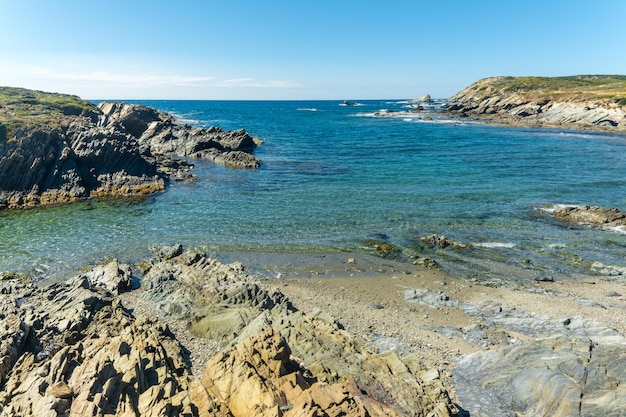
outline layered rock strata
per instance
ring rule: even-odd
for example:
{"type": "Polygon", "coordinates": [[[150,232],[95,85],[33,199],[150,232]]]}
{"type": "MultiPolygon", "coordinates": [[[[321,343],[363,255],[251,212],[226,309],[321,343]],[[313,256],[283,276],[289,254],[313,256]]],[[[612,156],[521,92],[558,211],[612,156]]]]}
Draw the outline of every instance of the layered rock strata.
{"type": "Polygon", "coordinates": [[[626,132],[626,78],[617,76],[579,76],[577,77],[493,77],[480,80],[472,84],[449,99],[447,111],[454,114],[499,124],[529,127],[553,127],[571,129],[588,129],[626,132]]]}
{"type": "Polygon", "coordinates": [[[102,103],[98,108],[88,104],[89,111],[58,115],[47,107],[35,119],[24,116],[17,122],[19,127],[12,130],[8,137],[3,115],[16,113],[4,108],[0,115],[0,129],[4,138],[0,138],[0,209],[30,207],[40,205],[71,202],[90,197],[147,195],[164,190],[168,180],[192,178],[190,171],[193,166],[181,158],[205,158],[224,165],[246,168],[257,168],[260,162],[251,154],[259,142],[243,130],[230,132],[214,127],[207,129],[178,125],[172,116],[148,107],[123,103],[102,103]]]}
{"type": "Polygon", "coordinates": [[[626,339],[619,333],[585,317],[534,317],[526,312],[507,308],[493,301],[462,306],[466,313],[479,319],[481,324],[462,330],[461,336],[469,343],[489,344],[500,348],[477,352],[461,357],[454,373],[454,385],[465,409],[472,415],[489,417],[540,416],[620,416],[626,408],[626,389],[624,383],[626,379],[626,339]],[[523,343],[520,337],[531,337],[530,341],[523,343]]]}
{"type": "Polygon", "coordinates": [[[124,306],[115,294],[132,289],[133,277],[129,267],[112,261],[67,281],[42,288],[17,280],[1,281],[0,318],[0,415],[49,416],[63,415],[122,416],[178,415],[199,416],[452,416],[459,412],[450,400],[436,369],[422,369],[418,358],[410,355],[401,358],[392,353],[379,355],[361,346],[334,320],[320,311],[309,315],[296,309],[282,293],[267,287],[246,273],[240,264],[224,265],[201,254],[173,250],[141,265],[147,271],[142,280],[141,297],[157,302],[160,312],[185,320],[197,337],[210,337],[219,341],[225,348],[207,361],[203,376],[192,375],[188,353],[169,328],[156,318],[136,317],[131,306],[124,306]]]}

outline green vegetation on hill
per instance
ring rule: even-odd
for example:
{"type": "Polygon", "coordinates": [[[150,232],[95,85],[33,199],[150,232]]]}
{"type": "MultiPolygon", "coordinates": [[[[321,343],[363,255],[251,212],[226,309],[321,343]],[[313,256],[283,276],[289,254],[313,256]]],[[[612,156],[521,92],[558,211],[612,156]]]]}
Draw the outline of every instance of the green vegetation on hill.
{"type": "Polygon", "coordinates": [[[10,87],[0,87],[0,140],[4,141],[8,138],[12,138],[20,130],[41,130],[48,131],[69,124],[77,116],[93,116],[99,112],[96,106],[76,96],[10,87]]]}
{"type": "Polygon", "coordinates": [[[495,77],[482,80],[467,88],[472,89],[477,93],[491,94],[495,91],[507,94],[511,93],[538,101],[542,99],[557,101],[582,101],[586,100],[597,101],[611,101],[622,106],[626,105],[626,75],[579,75],[577,76],[547,77],[495,77]]]}

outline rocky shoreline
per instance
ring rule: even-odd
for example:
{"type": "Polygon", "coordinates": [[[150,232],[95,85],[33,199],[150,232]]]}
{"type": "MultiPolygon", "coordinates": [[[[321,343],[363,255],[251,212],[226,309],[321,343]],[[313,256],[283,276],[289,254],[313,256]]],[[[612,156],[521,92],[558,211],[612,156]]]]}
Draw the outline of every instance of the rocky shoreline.
{"type": "Polygon", "coordinates": [[[490,77],[475,82],[449,99],[445,111],[448,115],[473,120],[481,120],[493,124],[521,127],[538,127],[583,130],[596,130],[622,133],[626,132],[626,78],[622,76],[574,76],[569,77],[490,77]]]}
{"type": "Polygon", "coordinates": [[[0,336],[0,379],[0,415],[170,415],[279,416],[299,415],[402,416],[451,416],[459,414],[442,383],[438,370],[425,368],[416,355],[399,356],[392,352],[378,353],[360,343],[334,319],[320,310],[306,312],[298,310],[288,298],[271,284],[261,282],[248,274],[241,264],[222,264],[199,253],[185,252],[178,246],[165,250],[138,266],[143,272],[112,260],[68,281],[41,288],[18,280],[3,281],[0,309],[4,322],[0,336]],[[203,375],[193,374],[190,352],[159,317],[141,315],[128,297],[123,304],[118,294],[136,287],[138,278],[141,282],[138,297],[151,303],[154,311],[171,320],[179,320],[192,336],[220,347],[217,353],[206,354],[203,375]]]}
{"type": "Polygon", "coordinates": [[[13,98],[0,106],[0,149],[0,210],[67,203],[93,197],[130,196],[146,195],[165,190],[168,181],[193,179],[191,158],[205,158],[224,165],[241,168],[258,168],[260,162],[251,154],[261,141],[249,135],[245,130],[225,131],[215,126],[207,129],[177,124],[173,116],[145,106],[122,103],[101,102],[99,106],[84,104],[84,108],[70,109],[54,103],[80,99],[67,96],[2,87],[0,91],[8,90],[13,98]],[[14,116],[20,111],[26,114],[19,117],[14,116]],[[6,125],[14,127],[8,134],[6,125]]]}
{"type": "Polygon", "coordinates": [[[407,110],[395,111],[384,109],[374,113],[374,117],[383,118],[404,118],[421,120],[425,122],[452,121],[463,123],[472,122],[503,126],[531,128],[552,128],[570,130],[585,130],[618,133],[626,133],[626,76],[592,76],[582,75],[569,77],[491,77],[479,80],[447,99],[432,100],[429,95],[408,101],[407,110]]]}
{"type": "MultiPolygon", "coordinates": [[[[351,276],[348,272],[367,263],[356,255],[344,260],[345,276],[300,278],[288,274],[262,279],[249,273],[240,262],[226,264],[178,245],[161,249],[151,258],[130,266],[112,260],[88,268],[70,280],[39,287],[18,274],[0,274],[0,415],[58,415],[321,416],[506,416],[529,415],[562,416],[619,416],[626,407],[626,326],[626,269],[597,264],[600,274],[580,281],[538,280],[507,287],[455,279],[423,264],[407,264],[393,271],[351,276]]],[[[78,111],[69,109],[55,128],[15,128],[2,138],[0,158],[0,209],[69,202],[92,197],[148,194],[164,190],[168,181],[192,180],[190,158],[203,158],[239,168],[256,168],[260,162],[251,154],[260,142],[244,131],[225,132],[219,128],[204,129],[178,125],[172,116],[144,106],[107,102],[78,111]]],[[[623,232],[626,214],[617,209],[589,206],[562,206],[550,211],[556,220],[623,232]]],[[[421,239],[426,245],[457,248],[463,245],[432,234],[421,239]]],[[[370,242],[380,256],[393,253],[394,247],[383,242],[370,242]]],[[[620,128],[621,120],[616,125],[590,124],[602,128],[620,128]]]]}
{"type": "MultiPolygon", "coordinates": [[[[626,272],[619,270],[574,282],[556,279],[499,286],[452,278],[423,264],[399,263],[385,271],[367,271],[368,261],[355,253],[343,261],[344,276],[320,274],[305,278],[297,272],[262,278],[251,275],[240,262],[225,264],[178,245],[159,249],[151,258],[130,266],[113,260],[91,267],[68,281],[40,287],[15,274],[4,274],[0,282],[0,415],[214,415],[487,416],[548,415],[619,416],[624,408],[626,325],[626,272]]],[[[625,216],[621,210],[590,206],[558,206],[549,210],[556,220],[600,228],[622,226],[625,216]]],[[[434,235],[423,238],[433,245],[455,245],[444,237],[434,235]]]]}
{"type": "MultiPolygon", "coordinates": [[[[113,260],[89,268],[68,281],[40,287],[20,279],[0,280],[0,314],[3,320],[0,335],[0,415],[213,415],[486,416],[551,415],[618,416],[625,407],[626,283],[622,276],[590,277],[582,281],[534,281],[512,288],[486,286],[450,277],[439,271],[409,264],[398,270],[365,275],[303,278],[287,275],[261,279],[252,275],[239,263],[223,264],[201,253],[186,251],[180,245],[164,248],[136,265],[125,265],[113,260]]],[[[358,257],[346,259],[345,270],[364,261],[358,257]]]]}

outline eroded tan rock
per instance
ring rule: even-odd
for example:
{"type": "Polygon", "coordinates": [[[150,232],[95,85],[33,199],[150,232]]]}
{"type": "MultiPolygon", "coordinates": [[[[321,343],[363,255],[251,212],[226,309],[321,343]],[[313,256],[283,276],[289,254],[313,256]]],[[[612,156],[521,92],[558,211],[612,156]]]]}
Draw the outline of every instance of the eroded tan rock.
{"type": "Polygon", "coordinates": [[[320,382],[315,378],[291,356],[291,351],[284,338],[276,331],[270,330],[247,339],[226,350],[208,362],[202,383],[207,392],[226,403],[234,416],[275,416],[279,415],[292,416],[363,416],[372,415],[397,416],[396,412],[387,405],[380,403],[374,413],[369,413],[360,399],[361,392],[355,384],[348,385],[340,383],[331,384],[320,382]]]}
{"type": "Polygon", "coordinates": [[[171,250],[153,260],[144,281],[146,298],[153,296],[165,315],[174,312],[190,323],[202,323],[195,332],[205,331],[222,342],[226,349],[209,359],[202,379],[192,376],[185,351],[169,328],[156,318],[136,317],[115,295],[131,281],[129,266],[112,261],[68,281],[41,288],[15,280],[0,282],[0,315],[3,319],[0,329],[0,416],[109,416],[374,416],[451,416],[457,413],[437,373],[422,368],[416,356],[401,358],[391,353],[379,355],[362,347],[328,315],[318,312],[308,315],[295,309],[284,295],[248,275],[240,264],[224,265],[203,255],[171,250]],[[239,320],[219,320],[229,309],[239,314],[239,320]]]}
{"type": "MultiPolygon", "coordinates": [[[[308,314],[297,310],[282,293],[265,285],[247,273],[240,264],[225,265],[197,253],[187,252],[175,257],[154,261],[143,279],[144,290],[142,297],[156,301],[163,313],[188,320],[190,328],[196,335],[216,340],[228,349],[228,363],[237,364],[238,353],[262,334],[280,335],[300,365],[315,382],[354,388],[352,394],[370,415],[422,415],[437,411],[441,416],[452,415],[457,412],[437,374],[424,380],[420,376],[425,370],[420,366],[418,357],[411,355],[401,359],[395,353],[377,354],[362,346],[331,317],[319,310],[308,314]]],[[[262,395],[260,412],[266,412],[270,404],[275,404],[275,388],[261,386],[258,381],[246,381],[250,393],[269,392],[262,395]]],[[[255,365],[253,370],[237,371],[242,375],[260,372],[255,365]]],[[[217,381],[212,389],[229,392],[217,381]]],[[[272,366],[279,368],[287,364],[279,361],[272,366]]],[[[251,412],[247,410],[233,411],[233,414],[251,412]]],[[[228,395],[240,395],[238,390],[228,395]]]]}

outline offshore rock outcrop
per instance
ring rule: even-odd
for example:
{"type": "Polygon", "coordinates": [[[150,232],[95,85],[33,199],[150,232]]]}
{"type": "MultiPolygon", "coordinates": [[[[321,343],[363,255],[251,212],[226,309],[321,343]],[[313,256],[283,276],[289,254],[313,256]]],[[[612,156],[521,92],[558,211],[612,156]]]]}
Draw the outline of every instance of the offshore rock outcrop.
{"type": "Polygon", "coordinates": [[[309,315],[297,310],[282,293],[267,287],[246,273],[240,264],[224,265],[199,253],[182,253],[177,247],[142,265],[148,270],[142,280],[142,297],[158,302],[160,311],[188,321],[196,335],[217,339],[225,348],[207,361],[202,378],[192,375],[185,350],[170,329],[156,318],[136,317],[115,294],[130,290],[132,282],[130,268],[115,261],[94,268],[68,281],[41,288],[16,280],[0,281],[0,317],[0,416],[19,415],[27,416],[86,415],[154,416],[158,415],[219,416],[452,416],[458,413],[442,384],[437,369],[422,369],[414,355],[401,358],[392,353],[379,355],[360,346],[340,325],[322,312],[309,315]]]}
{"type": "Polygon", "coordinates": [[[553,215],[560,220],[576,223],[587,224],[602,228],[609,228],[626,227],[626,213],[621,211],[616,208],[608,208],[596,206],[581,205],[579,206],[564,206],[554,210],[553,215]]]}
{"type": "Polygon", "coordinates": [[[480,80],[472,84],[449,99],[448,112],[463,116],[499,124],[529,127],[553,127],[569,129],[587,129],[626,132],[626,76],[575,76],[571,77],[493,77],[480,80]]]}
{"type": "Polygon", "coordinates": [[[40,205],[71,202],[90,197],[147,195],[164,190],[169,179],[191,179],[191,165],[180,158],[205,158],[224,165],[245,168],[257,168],[260,162],[251,154],[259,142],[243,130],[230,132],[214,127],[207,129],[178,125],[172,115],[144,106],[121,103],[101,103],[99,108],[83,101],[81,107],[55,108],[56,102],[73,102],[80,99],[74,97],[17,89],[2,88],[0,93],[6,92],[21,98],[2,102],[0,114],[0,209],[30,207],[40,205]]]}

